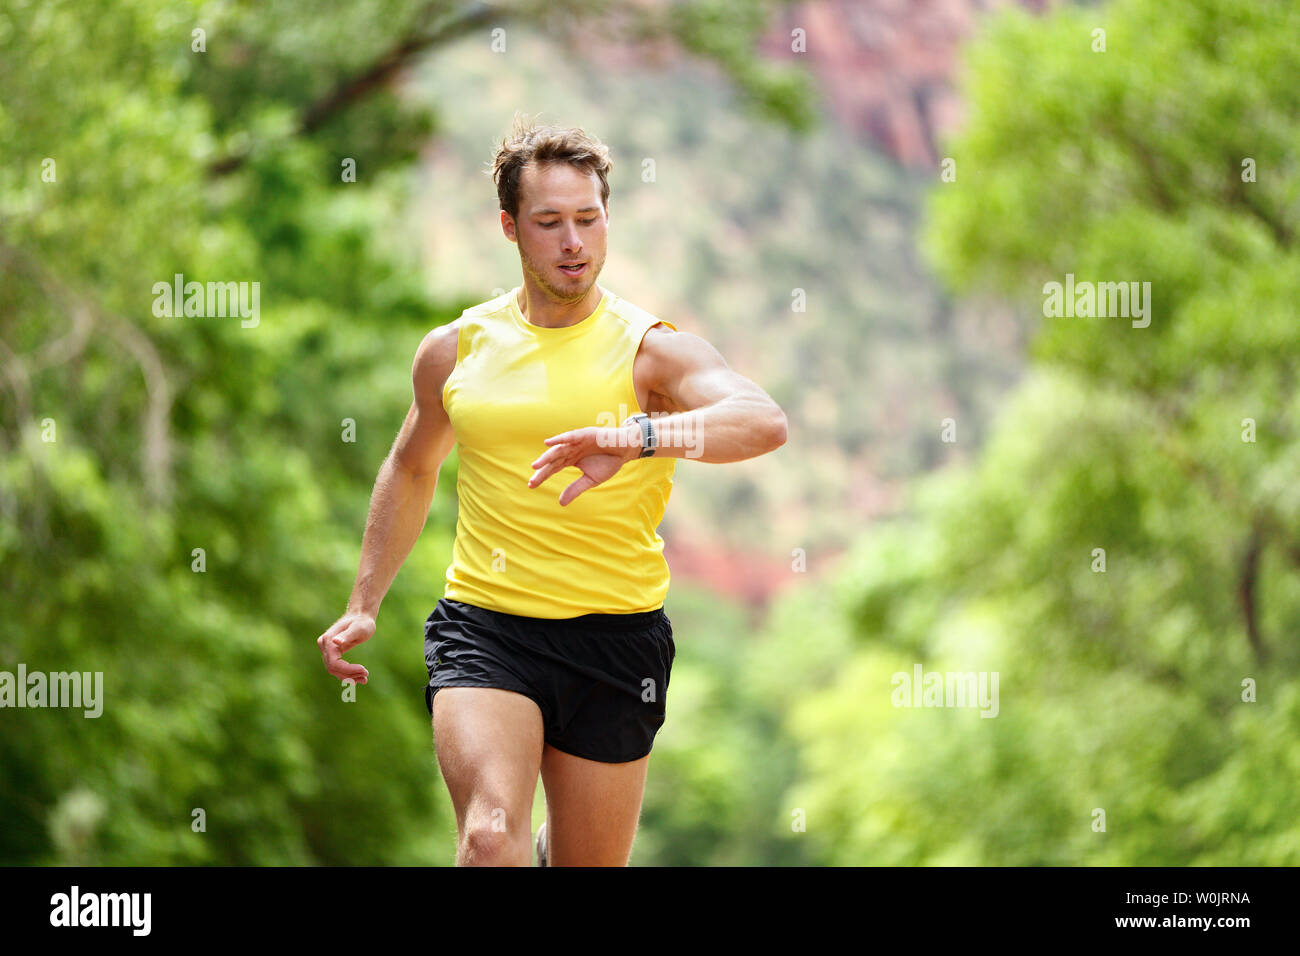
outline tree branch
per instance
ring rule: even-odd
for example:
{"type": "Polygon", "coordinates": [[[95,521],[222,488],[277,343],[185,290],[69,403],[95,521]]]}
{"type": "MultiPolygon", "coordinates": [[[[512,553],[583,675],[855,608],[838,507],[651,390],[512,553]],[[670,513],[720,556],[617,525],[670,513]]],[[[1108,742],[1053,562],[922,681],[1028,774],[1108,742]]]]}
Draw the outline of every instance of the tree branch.
{"type": "Polygon", "coordinates": [[[1242,209],[1251,214],[1269,229],[1277,242],[1283,249],[1290,249],[1294,240],[1293,232],[1287,224],[1261,205],[1254,190],[1245,188],[1250,185],[1240,178],[1240,168],[1235,162],[1229,161],[1229,181],[1232,185],[1227,191],[1227,198],[1230,204],[1242,209]]]}
{"type": "MultiPolygon", "coordinates": [[[[383,86],[399,71],[421,53],[433,47],[446,44],[494,20],[499,20],[511,14],[494,5],[476,0],[471,0],[443,17],[427,31],[418,29],[401,39],[359,73],[341,81],[327,94],[303,108],[296,124],[296,135],[308,135],[320,128],[336,115],[383,86]]],[[[241,167],[248,159],[248,153],[222,157],[209,166],[210,176],[224,176],[241,167]]],[[[424,21],[443,7],[442,3],[432,3],[419,14],[419,20],[424,21]]]]}
{"type": "MultiPolygon", "coordinates": [[[[95,303],[63,285],[42,263],[22,249],[0,241],[0,259],[21,267],[40,287],[47,296],[74,316],[73,330],[67,335],[43,347],[39,356],[41,368],[54,364],[55,360],[70,358],[83,348],[96,321],[132,356],[143,374],[147,397],[142,423],[141,468],[149,496],[155,504],[165,504],[170,498],[171,445],[170,440],[170,413],[173,400],[173,391],[162,357],[148,336],[129,322],[101,310],[95,303]]],[[[6,363],[6,371],[12,383],[13,368],[19,368],[25,378],[27,369],[6,363]]]]}
{"type": "Polygon", "coordinates": [[[1248,539],[1239,582],[1239,596],[1243,612],[1248,639],[1257,662],[1263,662],[1266,653],[1259,630],[1257,616],[1257,598],[1258,570],[1262,547],[1262,538],[1259,527],[1254,527],[1248,539]]]}

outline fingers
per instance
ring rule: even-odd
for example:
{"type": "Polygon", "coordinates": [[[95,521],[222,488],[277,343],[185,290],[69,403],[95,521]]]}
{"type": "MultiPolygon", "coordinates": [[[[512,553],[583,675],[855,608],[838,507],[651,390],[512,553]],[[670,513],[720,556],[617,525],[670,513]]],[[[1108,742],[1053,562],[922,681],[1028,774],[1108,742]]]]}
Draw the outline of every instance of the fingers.
{"type": "Polygon", "coordinates": [[[351,679],[360,684],[365,684],[368,680],[368,671],[363,666],[341,659],[342,649],[332,641],[327,641],[324,650],[325,660],[327,671],[340,679],[351,679]]]}
{"type": "Polygon", "coordinates": [[[337,622],[317,639],[318,646],[324,655],[327,645],[333,645],[339,648],[339,652],[343,653],[368,639],[373,634],[371,630],[358,626],[355,621],[344,618],[337,622]]]}
{"type": "Polygon", "coordinates": [[[602,429],[592,426],[588,426],[583,428],[563,433],[544,439],[544,444],[552,446],[534,463],[534,467],[546,460],[548,455],[555,453],[563,455],[576,453],[580,456],[591,453],[599,446],[599,439],[602,429]]]}
{"type": "Polygon", "coordinates": [[[331,642],[339,649],[339,653],[345,653],[354,647],[367,640],[371,637],[373,632],[354,623],[341,632],[327,639],[327,643],[331,642]]]}
{"type": "Polygon", "coordinates": [[[534,475],[529,479],[528,486],[532,488],[539,486],[558,470],[575,465],[585,457],[596,452],[592,447],[592,441],[597,432],[596,428],[589,427],[563,433],[545,439],[545,444],[551,446],[530,465],[535,471],[534,475]]]}
{"type": "Polygon", "coordinates": [[[531,489],[537,487],[547,480],[553,473],[569,465],[563,459],[554,461],[547,465],[537,470],[529,480],[528,485],[531,489]]]}
{"type": "Polygon", "coordinates": [[[583,450],[576,446],[566,444],[552,449],[540,456],[532,465],[536,470],[527,485],[531,488],[536,488],[558,470],[575,465],[583,456],[583,450]]]}
{"type": "Polygon", "coordinates": [[[340,660],[326,669],[341,680],[351,679],[358,684],[368,684],[368,671],[360,665],[340,660]]]}
{"type": "Polygon", "coordinates": [[[363,666],[342,659],[342,655],[371,636],[372,631],[345,617],[339,620],[317,639],[317,644],[328,672],[341,679],[351,679],[360,684],[368,683],[368,671],[363,666]]]}
{"type": "Polygon", "coordinates": [[[597,485],[598,483],[584,474],[568,486],[561,495],[558,503],[562,506],[567,505],[583,492],[597,485]]]}
{"type": "Polygon", "coordinates": [[[537,458],[530,466],[537,471],[549,462],[554,460],[557,456],[552,449],[537,458]]]}
{"type": "MultiPolygon", "coordinates": [[[[530,466],[536,469],[540,468],[549,462],[561,459],[581,456],[584,448],[578,443],[567,440],[554,445],[536,459],[530,466]]],[[[547,439],[547,442],[551,442],[555,439],[547,439]]]]}
{"type": "Polygon", "coordinates": [[[350,621],[345,617],[338,620],[318,638],[318,646],[323,647],[323,642],[328,639],[332,638],[345,630],[350,625],[350,621]]]}

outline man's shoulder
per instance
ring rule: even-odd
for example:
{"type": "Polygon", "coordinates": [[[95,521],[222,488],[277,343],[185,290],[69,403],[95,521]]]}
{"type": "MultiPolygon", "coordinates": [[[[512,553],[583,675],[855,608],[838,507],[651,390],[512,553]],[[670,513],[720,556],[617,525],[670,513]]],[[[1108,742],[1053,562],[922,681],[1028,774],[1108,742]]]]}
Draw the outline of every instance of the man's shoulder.
{"type": "Polygon", "coordinates": [[[460,330],[464,316],[435,328],[425,334],[416,351],[412,368],[412,375],[417,397],[429,401],[441,396],[441,392],[457,362],[460,330]]]}
{"type": "Polygon", "coordinates": [[[645,332],[648,339],[655,333],[670,334],[676,331],[676,326],[671,322],[645,310],[615,294],[611,293],[611,302],[607,309],[634,331],[645,332]]]}
{"type": "Polygon", "coordinates": [[[475,321],[508,310],[510,291],[464,309],[457,319],[434,328],[426,334],[417,351],[416,364],[441,370],[446,366],[446,372],[456,361],[461,330],[475,321]]]}
{"type": "Polygon", "coordinates": [[[506,312],[510,306],[510,298],[516,291],[512,289],[502,293],[490,299],[464,309],[461,316],[462,319],[469,319],[486,317],[506,312]]]}

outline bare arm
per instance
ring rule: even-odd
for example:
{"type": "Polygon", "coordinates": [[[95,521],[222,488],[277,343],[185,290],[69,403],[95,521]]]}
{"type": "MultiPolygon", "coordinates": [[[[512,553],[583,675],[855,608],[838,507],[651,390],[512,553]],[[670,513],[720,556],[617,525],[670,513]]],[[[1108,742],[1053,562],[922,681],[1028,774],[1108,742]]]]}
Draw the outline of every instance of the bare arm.
{"type": "Polygon", "coordinates": [[[372,493],[357,575],[345,614],[317,639],[327,670],[338,677],[366,684],[369,674],[363,666],[342,660],[342,655],[373,635],[380,605],[400,567],[423,529],[436,487],[438,473],[456,438],[442,404],[442,388],[455,363],[458,322],[431,331],[418,348],[412,370],[414,399],[388,457],[381,466],[372,493]]]}
{"type": "MultiPolygon", "coordinates": [[[[652,330],[645,336],[635,362],[638,376],[645,361],[645,380],[652,394],[660,395],[677,413],[651,416],[657,440],[656,456],[689,458],[718,463],[741,461],[771,452],[787,441],[787,419],[781,408],[760,386],[731,369],[714,346],[692,333],[652,330]]],[[[635,423],[616,428],[584,427],[544,439],[547,449],[531,465],[535,470],[528,487],[539,488],[549,477],[567,466],[577,467],[583,473],[562,492],[558,500],[562,507],[590,488],[605,482],[624,465],[637,459],[641,450],[641,428],[635,423]]]]}
{"type": "MultiPolygon", "coordinates": [[[[735,462],[763,455],[783,445],[787,438],[787,419],[782,409],[760,386],[729,367],[717,349],[708,341],[687,331],[656,334],[652,329],[642,344],[648,363],[650,389],[664,396],[679,413],[652,416],[657,442],[656,457],[680,457],[715,463],[735,462]]],[[[630,458],[636,458],[640,451],[640,426],[628,425],[630,458]]]]}

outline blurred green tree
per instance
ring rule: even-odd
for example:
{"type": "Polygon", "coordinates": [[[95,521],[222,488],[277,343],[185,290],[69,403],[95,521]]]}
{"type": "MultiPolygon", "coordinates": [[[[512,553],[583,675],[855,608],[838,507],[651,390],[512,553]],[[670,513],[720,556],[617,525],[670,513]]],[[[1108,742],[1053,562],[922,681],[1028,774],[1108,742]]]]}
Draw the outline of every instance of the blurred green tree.
{"type": "Polygon", "coordinates": [[[423,334],[472,302],[430,300],[401,213],[410,205],[412,158],[438,127],[434,113],[397,95],[394,82],[409,63],[490,22],[565,33],[589,24],[634,27],[641,42],[667,38],[724,66],[756,110],[795,126],[807,113],[808,88],[791,70],[753,63],[753,37],[770,5],[710,3],[711,16],[735,25],[727,45],[705,42],[716,21],[671,5],[647,20],[628,4],[427,2],[218,4],[102,0],[7,3],[0,6],[0,519],[0,592],[4,599],[0,670],[103,672],[105,703],[98,719],[73,711],[5,710],[0,738],[0,860],[8,863],[215,864],[435,862],[453,858],[455,823],[436,779],[421,689],[425,679],[417,627],[439,592],[453,528],[455,461],[448,462],[429,528],[385,605],[389,625],[359,653],[373,677],[349,705],[320,665],[314,639],[342,608],[354,570],[371,482],[410,401],[409,362],[423,334]],[[184,280],[258,283],[262,313],[251,327],[238,318],[157,314],[154,285],[184,280]],[[348,158],[360,171],[354,183],[340,175],[348,158]]]}
{"type": "Polygon", "coordinates": [[[1002,12],[969,54],[970,125],[944,149],[957,162],[957,182],[935,186],[927,243],[944,277],[961,292],[1001,295],[1043,315],[1034,339],[1035,370],[1006,405],[975,467],[945,472],[917,486],[909,515],[862,541],[839,586],[861,646],[820,690],[788,705],[787,726],[800,742],[800,777],[786,801],[805,807],[816,858],[840,864],[1295,865],[1300,858],[1300,648],[1291,637],[1300,621],[1300,521],[1297,447],[1300,267],[1293,230],[1300,192],[1300,10],[1293,3],[1192,0],[1173,9],[1154,0],[1118,0],[1101,8],[1058,7],[1047,17],[1002,12]],[[994,720],[968,710],[894,708],[890,678],[918,663],[928,670],[1000,673],[1000,711],[994,720]],[[1079,282],[1150,282],[1149,326],[1125,318],[1047,317],[1045,286],[1070,274],[1079,282]]]}

